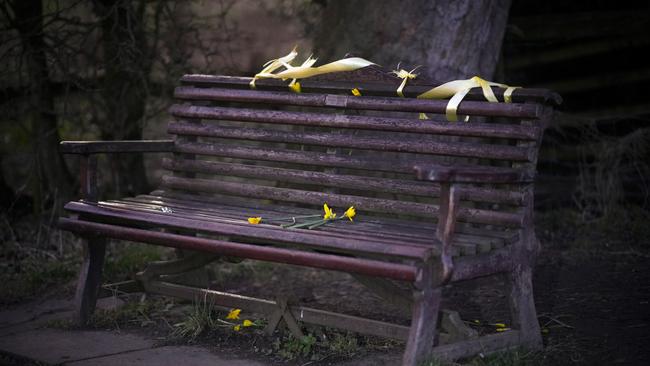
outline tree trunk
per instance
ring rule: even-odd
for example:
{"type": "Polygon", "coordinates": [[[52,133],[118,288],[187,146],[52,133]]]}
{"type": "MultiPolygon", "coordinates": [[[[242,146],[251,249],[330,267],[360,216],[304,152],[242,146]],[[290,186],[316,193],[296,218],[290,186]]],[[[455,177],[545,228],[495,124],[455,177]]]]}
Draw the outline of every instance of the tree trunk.
{"type": "MultiPolygon", "coordinates": [[[[103,86],[103,99],[106,120],[100,124],[101,138],[105,140],[141,140],[147,99],[147,86],[150,68],[148,60],[144,28],[144,1],[108,0],[97,0],[94,10],[101,20],[103,55],[105,75],[103,86]]],[[[114,194],[119,195],[147,192],[149,186],[145,172],[142,154],[125,154],[110,156],[114,194]]]]}
{"type": "Polygon", "coordinates": [[[26,62],[29,85],[31,111],[28,117],[31,122],[35,163],[36,184],[34,186],[34,209],[39,212],[45,205],[46,201],[62,203],[72,196],[72,180],[64,160],[58,150],[60,139],[54,105],[54,96],[51,90],[48,70],[46,50],[47,46],[43,38],[43,9],[41,0],[14,0],[11,4],[14,15],[14,26],[19,32],[26,57],[26,62]]]}
{"type": "Polygon", "coordinates": [[[332,60],[340,58],[349,52],[377,63],[390,70],[397,68],[397,63],[401,62],[403,69],[422,65],[418,72],[440,82],[470,77],[478,75],[489,80],[493,77],[499,57],[511,0],[489,0],[483,1],[461,0],[410,1],[390,0],[382,1],[330,0],[326,2],[321,26],[316,31],[314,53],[322,60],[332,60]]]}

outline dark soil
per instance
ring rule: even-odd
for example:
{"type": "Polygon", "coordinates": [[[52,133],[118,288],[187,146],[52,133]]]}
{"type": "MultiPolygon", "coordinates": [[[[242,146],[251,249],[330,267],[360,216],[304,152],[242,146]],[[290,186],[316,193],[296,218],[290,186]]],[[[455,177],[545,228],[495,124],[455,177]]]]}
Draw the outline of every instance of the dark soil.
{"type": "MultiPolygon", "coordinates": [[[[543,328],[546,351],[539,355],[533,364],[559,365],[564,364],[605,365],[613,364],[630,365],[646,365],[650,354],[650,258],[632,253],[617,254],[605,252],[598,254],[589,252],[548,250],[543,252],[534,279],[536,303],[540,322],[543,328]]],[[[272,271],[268,281],[258,283],[242,280],[230,282],[226,289],[244,294],[262,293],[267,298],[277,297],[276,287],[282,293],[305,305],[407,324],[408,320],[403,310],[390,306],[344,274],[333,273],[283,266],[272,271]]],[[[445,289],[444,308],[458,309],[465,320],[479,320],[481,324],[509,323],[509,312],[506,302],[505,282],[504,278],[487,278],[473,283],[461,284],[445,289]]],[[[392,352],[402,352],[399,344],[386,347],[392,352]]],[[[488,325],[480,328],[484,332],[491,332],[495,330],[488,325]]]]}

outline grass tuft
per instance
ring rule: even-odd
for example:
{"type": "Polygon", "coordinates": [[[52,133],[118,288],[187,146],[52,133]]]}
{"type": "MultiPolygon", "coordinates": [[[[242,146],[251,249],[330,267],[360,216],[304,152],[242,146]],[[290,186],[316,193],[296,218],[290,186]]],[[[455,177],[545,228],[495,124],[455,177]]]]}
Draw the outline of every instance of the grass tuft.
{"type": "Polygon", "coordinates": [[[219,323],[219,314],[214,307],[214,304],[205,297],[201,300],[194,302],[192,309],[183,321],[174,325],[175,329],[173,334],[179,337],[193,340],[205,332],[215,329],[219,323]]]}

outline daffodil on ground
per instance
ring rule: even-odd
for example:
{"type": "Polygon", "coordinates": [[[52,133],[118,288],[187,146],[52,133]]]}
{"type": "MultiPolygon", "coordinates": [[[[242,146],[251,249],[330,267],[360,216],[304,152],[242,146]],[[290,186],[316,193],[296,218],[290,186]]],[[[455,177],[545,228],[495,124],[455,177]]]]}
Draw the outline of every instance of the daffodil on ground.
{"type": "Polygon", "coordinates": [[[232,327],[233,330],[237,331],[241,331],[242,328],[254,327],[258,327],[263,325],[262,321],[258,320],[253,321],[245,318],[242,322],[233,322],[225,321],[228,320],[240,320],[241,309],[232,309],[227,315],[225,320],[220,320],[226,326],[232,327]]]}
{"type": "Polygon", "coordinates": [[[241,309],[232,309],[228,314],[226,317],[226,319],[233,320],[237,320],[239,319],[239,315],[241,311],[241,309]]]}
{"type": "Polygon", "coordinates": [[[348,218],[351,222],[356,215],[356,209],[351,205],[341,216],[337,216],[333,209],[328,206],[326,202],[323,205],[323,214],[281,217],[271,218],[264,218],[260,216],[254,216],[247,219],[248,223],[255,225],[262,223],[279,223],[282,228],[303,228],[312,229],[324,225],[329,222],[348,218]]]}
{"type": "Polygon", "coordinates": [[[490,324],[492,325],[496,328],[495,331],[498,332],[502,332],[510,330],[510,328],[505,325],[507,324],[503,323],[493,323],[495,324],[490,324]]]}

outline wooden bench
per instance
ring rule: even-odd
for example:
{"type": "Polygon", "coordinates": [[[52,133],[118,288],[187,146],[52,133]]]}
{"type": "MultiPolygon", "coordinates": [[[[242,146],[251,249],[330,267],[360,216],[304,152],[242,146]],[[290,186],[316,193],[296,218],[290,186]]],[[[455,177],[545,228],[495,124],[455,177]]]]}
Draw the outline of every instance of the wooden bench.
{"type": "MultiPolygon", "coordinates": [[[[147,292],[193,299],[205,294],[217,305],[268,315],[270,332],[283,320],[297,337],[301,335],[300,323],[311,323],[407,341],[403,365],[415,365],[433,355],[450,360],[520,345],[536,349],[542,345],[532,292],[532,269],[539,247],[533,224],[533,193],[536,162],[543,131],[560,99],[556,94],[540,89],[515,89],[511,103],[487,103],[478,89],[470,92],[458,108],[459,114],[472,116],[470,123],[445,121],[446,100],[421,100],[414,97],[436,85],[419,77],[404,88],[405,99],[394,95],[401,80],[375,67],[302,80],[302,93],[293,93],[280,80],[258,80],[256,89],[249,89],[250,78],[197,75],[185,75],[176,91],[168,131],[175,139],[163,141],[62,142],[62,152],[81,155],[82,199],[65,205],[71,216],[59,218],[59,226],[85,238],[85,254],[76,295],[78,322],[87,323],[98,294],[107,237],[189,250],[195,253],[169,263],[152,264],[138,276],[147,292]],[[195,269],[223,256],[236,257],[347,272],[387,300],[413,307],[410,327],[305,307],[278,299],[257,299],[166,282],[163,276],[195,269]],[[447,284],[500,273],[508,275],[512,330],[479,337],[465,328],[453,312],[440,318],[441,288],[447,284]],[[146,195],[106,201],[97,200],[97,153],[170,152],[162,162],[166,173],[158,190],[146,195]],[[354,223],[339,220],[313,230],[287,229],[268,224],[250,225],[246,218],[319,213],[324,202],[342,211],[353,205],[358,213],[354,223]],[[429,114],[430,120],[417,119],[421,112],[429,114]],[[361,91],[362,97],[350,94],[353,87],[361,91]]],[[[493,88],[501,102],[504,89],[493,88]]]]}

